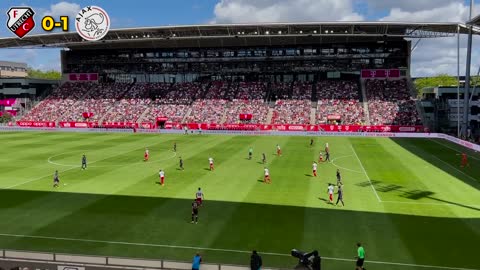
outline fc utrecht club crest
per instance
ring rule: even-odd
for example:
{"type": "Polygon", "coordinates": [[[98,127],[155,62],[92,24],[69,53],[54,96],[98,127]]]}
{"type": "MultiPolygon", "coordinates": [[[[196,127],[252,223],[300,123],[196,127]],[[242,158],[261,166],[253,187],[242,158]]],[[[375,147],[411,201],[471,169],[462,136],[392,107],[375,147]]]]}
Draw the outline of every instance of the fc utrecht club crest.
{"type": "Polygon", "coordinates": [[[7,26],[10,30],[20,38],[24,37],[28,33],[35,27],[35,23],[33,18],[35,13],[32,8],[28,7],[13,7],[8,10],[7,15],[8,15],[7,26]]]}
{"type": "Polygon", "coordinates": [[[76,31],[80,36],[86,40],[90,41],[94,41],[102,39],[108,32],[110,27],[110,20],[108,14],[101,8],[97,6],[88,6],[80,10],[76,17],[75,22],[76,31]]]}

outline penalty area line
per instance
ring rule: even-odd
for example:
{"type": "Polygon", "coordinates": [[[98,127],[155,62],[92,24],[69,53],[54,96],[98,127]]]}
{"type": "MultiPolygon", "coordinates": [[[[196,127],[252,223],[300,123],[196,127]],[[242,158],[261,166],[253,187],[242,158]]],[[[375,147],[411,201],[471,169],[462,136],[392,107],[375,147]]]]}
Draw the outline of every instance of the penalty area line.
{"type": "Polygon", "coordinates": [[[363,165],[356,152],[353,146],[351,144],[350,146],[362,169],[364,174],[367,178],[374,193],[378,201],[378,202],[382,202],[382,201],[375,188],[363,165]]]}
{"type": "MultiPolygon", "coordinates": [[[[38,236],[31,235],[11,234],[0,233],[0,236],[7,237],[18,238],[39,239],[63,241],[82,242],[91,243],[112,244],[117,245],[140,246],[155,247],[170,248],[194,250],[200,250],[222,252],[234,253],[251,254],[251,251],[230,249],[226,249],[202,247],[188,246],[174,245],[160,244],[116,241],[111,241],[88,239],[74,238],[60,237],[38,236]]],[[[479,269],[455,267],[439,266],[404,263],[368,260],[365,262],[375,264],[390,265],[425,268],[455,270],[479,270],[479,269]]],[[[354,259],[330,257],[326,257],[322,256],[322,259],[336,261],[346,261],[351,262],[355,261],[354,259]]],[[[290,254],[267,252],[260,252],[261,254],[266,255],[289,257],[291,256],[290,254]]]]}
{"type": "Polygon", "coordinates": [[[362,173],[364,172],[360,171],[355,170],[340,166],[336,164],[335,165],[335,160],[337,160],[348,157],[353,157],[353,155],[345,155],[343,156],[337,157],[331,160],[330,164],[331,164],[336,167],[340,169],[341,169],[352,172],[357,173],[364,174],[362,173]]]}

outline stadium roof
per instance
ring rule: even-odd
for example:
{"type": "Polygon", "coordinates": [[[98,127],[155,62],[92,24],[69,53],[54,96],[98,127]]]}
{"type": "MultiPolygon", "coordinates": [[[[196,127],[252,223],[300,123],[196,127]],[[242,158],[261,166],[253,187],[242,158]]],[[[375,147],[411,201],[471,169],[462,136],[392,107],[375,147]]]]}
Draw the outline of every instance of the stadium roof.
{"type": "Polygon", "coordinates": [[[477,16],[473,18],[473,19],[466,23],[469,25],[478,26],[480,26],[480,15],[477,15],[477,16]]]}
{"type": "MultiPolygon", "coordinates": [[[[429,38],[453,36],[459,31],[464,34],[468,32],[466,24],[444,22],[428,23],[394,22],[313,22],[311,23],[277,23],[255,24],[224,24],[190,25],[113,29],[100,41],[95,42],[85,41],[75,32],[33,35],[27,36],[22,39],[14,38],[0,38],[0,48],[39,47],[51,47],[77,49],[125,48],[157,47],[162,48],[199,47],[257,46],[274,45],[281,45],[342,42],[374,42],[388,38],[429,38]]],[[[479,29],[475,27],[475,34],[480,34],[479,29]]]]}

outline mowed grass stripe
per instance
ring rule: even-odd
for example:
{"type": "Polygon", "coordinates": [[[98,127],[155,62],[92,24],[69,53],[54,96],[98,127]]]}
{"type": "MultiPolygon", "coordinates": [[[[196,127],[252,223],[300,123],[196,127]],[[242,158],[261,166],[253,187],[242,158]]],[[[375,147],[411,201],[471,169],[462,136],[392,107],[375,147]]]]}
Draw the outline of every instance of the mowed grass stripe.
{"type": "MultiPolygon", "coordinates": [[[[479,214],[472,209],[452,212],[435,210],[438,206],[419,205],[413,206],[386,206],[377,202],[370,188],[359,185],[367,180],[362,174],[344,171],[347,207],[343,208],[328,205],[318,198],[326,198],[326,186],[330,179],[335,181],[335,165],[330,163],[320,164],[318,180],[309,176],[312,162],[325,142],[329,142],[333,157],[348,156],[337,160],[339,165],[359,171],[361,167],[352,154],[350,147],[352,138],[315,138],[316,146],[310,149],[308,137],[272,137],[156,135],[150,136],[137,134],[130,136],[115,136],[97,141],[99,148],[107,144],[105,155],[116,152],[122,155],[107,159],[102,165],[126,164],[122,166],[90,168],[83,173],[79,169],[65,175],[66,179],[75,179],[73,183],[52,193],[51,178],[11,190],[0,191],[0,219],[9,221],[0,223],[0,233],[9,233],[98,240],[201,247],[205,248],[245,250],[257,249],[261,252],[288,253],[292,247],[305,250],[318,249],[323,256],[334,258],[349,258],[355,255],[354,245],[356,241],[364,242],[370,260],[472,268],[476,265],[472,243],[479,241],[479,214]],[[170,155],[173,141],[177,141],[180,156],[184,157],[186,171],[177,171],[178,157],[158,162],[136,162],[143,157],[143,145],[150,140],[157,144],[152,147],[152,161],[170,155]],[[195,190],[200,186],[205,189],[207,200],[200,213],[200,224],[190,225],[190,206],[195,190]],[[257,181],[263,177],[263,165],[259,163],[263,151],[267,152],[273,181],[271,186],[257,181]],[[455,246],[455,259],[431,251],[442,245],[455,246]],[[165,169],[168,183],[163,188],[157,185],[159,167],[165,169]],[[211,154],[216,160],[217,171],[208,171],[208,158],[211,154]],[[274,154],[277,141],[282,147],[284,155],[278,159],[274,154]],[[246,160],[249,146],[254,146],[254,160],[246,160]],[[141,149],[123,154],[122,150],[135,146],[141,149]],[[450,232],[453,237],[442,237],[450,232]],[[457,246],[458,241],[467,244],[457,246]]],[[[2,246],[18,249],[47,250],[85,254],[189,260],[193,251],[164,247],[133,246],[128,248],[109,243],[68,243],[51,239],[14,239],[2,237],[2,246]]],[[[248,256],[211,250],[201,252],[209,262],[248,264],[248,256]]],[[[396,154],[410,158],[416,156],[388,139],[380,138],[373,141],[360,139],[357,143],[379,145],[389,155],[396,154]]],[[[358,154],[362,162],[369,162],[373,169],[386,163],[403,168],[410,167],[408,163],[358,154]]],[[[264,256],[266,266],[289,267],[296,263],[292,257],[264,256]]],[[[326,261],[324,267],[335,270],[351,267],[351,263],[326,261]]],[[[405,186],[427,185],[421,176],[411,180],[406,177],[401,179],[405,186]]],[[[88,139],[76,144],[72,133],[72,149],[79,150],[88,139]]],[[[384,269],[384,265],[368,265],[369,269],[384,269]]],[[[72,154],[63,161],[76,160],[76,154],[72,154]]],[[[405,269],[404,266],[389,266],[389,269],[405,269]]],[[[438,167],[425,169],[438,174],[438,167]]],[[[36,162],[27,160],[25,167],[36,162]]]]}

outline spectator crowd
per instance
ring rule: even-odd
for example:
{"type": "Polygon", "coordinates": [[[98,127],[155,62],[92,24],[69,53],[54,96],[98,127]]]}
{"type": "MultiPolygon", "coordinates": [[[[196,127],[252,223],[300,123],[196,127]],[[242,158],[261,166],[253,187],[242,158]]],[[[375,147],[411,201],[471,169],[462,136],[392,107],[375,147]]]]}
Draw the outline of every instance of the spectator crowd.
{"type": "MultiPolygon", "coordinates": [[[[284,83],[277,82],[271,83],[256,81],[229,82],[217,81],[169,83],[66,83],[54,90],[52,94],[38,104],[20,119],[26,121],[67,121],[82,122],[86,121],[99,122],[154,122],[160,117],[170,122],[185,123],[190,122],[223,124],[247,123],[262,124],[321,124],[334,122],[344,124],[361,124],[366,122],[366,114],[360,98],[361,94],[358,82],[345,80],[326,80],[314,83],[297,81],[284,83]],[[251,119],[240,119],[240,114],[251,115],[251,119]],[[312,107],[312,101],[318,100],[317,105],[312,107]]],[[[416,108],[415,101],[410,94],[405,80],[366,80],[365,85],[371,125],[414,125],[420,123],[416,108]]]]}

